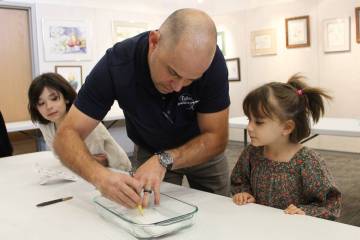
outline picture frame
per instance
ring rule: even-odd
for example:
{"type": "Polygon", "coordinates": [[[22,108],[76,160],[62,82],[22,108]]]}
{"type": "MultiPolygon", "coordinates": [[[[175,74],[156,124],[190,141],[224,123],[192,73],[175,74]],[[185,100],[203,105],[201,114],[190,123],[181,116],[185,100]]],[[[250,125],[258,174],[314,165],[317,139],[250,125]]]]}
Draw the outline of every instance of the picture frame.
{"type": "Polygon", "coordinates": [[[43,41],[44,51],[44,61],[74,61],[91,60],[92,47],[91,24],[87,21],[81,21],[59,20],[43,19],[42,24],[43,41]]]}
{"type": "Polygon", "coordinates": [[[350,51],[350,18],[336,18],[332,19],[327,19],[323,20],[323,49],[325,53],[333,52],[350,51]]]}
{"type": "Polygon", "coordinates": [[[55,73],[57,73],[59,74],[67,80],[74,89],[77,93],[78,92],[83,82],[82,79],[82,66],[80,65],[56,65],[55,68],[55,73]]]}
{"type": "Polygon", "coordinates": [[[217,32],[217,44],[219,48],[223,54],[224,55],[226,55],[226,51],[225,47],[226,49],[225,40],[225,32],[221,31],[222,32],[217,32]]]}
{"type": "Polygon", "coordinates": [[[231,59],[226,59],[226,63],[228,71],[228,81],[241,81],[240,66],[240,59],[238,58],[229,58],[231,59]]]}
{"type": "Polygon", "coordinates": [[[251,32],[251,50],[252,56],[272,55],[276,55],[277,53],[277,46],[276,29],[263,29],[265,30],[260,30],[251,32]]]}
{"type": "Polygon", "coordinates": [[[355,10],[355,15],[356,25],[355,23],[356,29],[356,42],[359,43],[360,43],[360,7],[356,7],[355,10]]]}
{"type": "Polygon", "coordinates": [[[307,16],[303,16],[288,18],[285,19],[286,37],[286,47],[289,48],[297,48],[308,47],[311,45],[310,42],[310,18],[307,14],[307,16]]]}
{"type": "Polygon", "coordinates": [[[148,30],[148,26],[147,23],[143,22],[130,22],[114,20],[113,22],[112,20],[112,38],[113,44],[120,42],[126,39],[137,35],[148,30]]]}

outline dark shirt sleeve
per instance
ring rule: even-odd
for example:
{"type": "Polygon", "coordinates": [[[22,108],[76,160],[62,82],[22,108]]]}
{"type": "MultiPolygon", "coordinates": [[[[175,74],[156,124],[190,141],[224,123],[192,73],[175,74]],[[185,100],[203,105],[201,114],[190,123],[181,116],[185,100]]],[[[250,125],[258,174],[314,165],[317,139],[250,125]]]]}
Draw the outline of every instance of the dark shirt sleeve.
{"type": "Polygon", "coordinates": [[[250,154],[251,144],[244,149],[232,171],[231,178],[230,176],[231,184],[231,191],[232,195],[234,195],[241,192],[246,192],[252,194],[250,179],[251,175],[250,158],[250,154]]]}
{"type": "Polygon", "coordinates": [[[304,190],[305,197],[309,200],[308,204],[299,205],[300,208],[308,215],[325,219],[334,220],[340,216],[341,208],[341,194],[340,190],[336,187],[335,182],[331,174],[326,166],[324,161],[319,155],[313,152],[309,156],[309,158],[304,163],[302,171],[303,186],[304,190]]]}
{"type": "Polygon", "coordinates": [[[1,111],[0,114],[0,157],[4,157],[11,156],[13,151],[13,149],[9,139],[6,127],[5,122],[3,118],[1,111]]]}
{"type": "Polygon", "coordinates": [[[226,109],[230,104],[229,89],[228,76],[228,72],[225,61],[224,57],[219,49],[217,48],[214,59],[209,68],[203,75],[203,85],[200,97],[200,101],[197,111],[203,113],[208,113],[217,112],[226,109]]]}
{"type": "Polygon", "coordinates": [[[109,56],[112,50],[108,50],[105,56],[98,62],[90,73],[87,77],[85,83],[81,88],[77,97],[74,104],[80,111],[89,116],[97,120],[102,120],[110,109],[113,103],[115,98],[115,94],[112,79],[110,72],[110,67],[109,56]]]}

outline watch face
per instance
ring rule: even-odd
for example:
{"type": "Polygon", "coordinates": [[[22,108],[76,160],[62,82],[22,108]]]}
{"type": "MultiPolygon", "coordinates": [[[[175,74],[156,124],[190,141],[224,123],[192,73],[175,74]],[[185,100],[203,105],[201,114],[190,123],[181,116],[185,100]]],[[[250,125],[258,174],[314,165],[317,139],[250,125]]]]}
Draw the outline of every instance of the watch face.
{"type": "Polygon", "coordinates": [[[160,154],[160,162],[164,167],[168,169],[168,170],[172,168],[173,160],[172,156],[168,152],[164,152],[160,154]]]}
{"type": "Polygon", "coordinates": [[[167,165],[172,164],[173,160],[172,162],[172,158],[170,154],[166,152],[165,152],[161,154],[162,161],[167,165]]]}

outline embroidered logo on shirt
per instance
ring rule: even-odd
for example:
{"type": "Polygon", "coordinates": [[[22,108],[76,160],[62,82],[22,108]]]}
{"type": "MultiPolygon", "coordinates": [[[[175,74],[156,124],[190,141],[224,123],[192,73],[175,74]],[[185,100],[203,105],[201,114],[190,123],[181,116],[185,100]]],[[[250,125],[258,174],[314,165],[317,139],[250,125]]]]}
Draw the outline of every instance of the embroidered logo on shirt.
{"type": "Polygon", "coordinates": [[[195,105],[201,100],[194,100],[192,96],[186,93],[183,93],[183,94],[179,96],[177,106],[183,106],[187,109],[185,110],[194,110],[195,105]]]}

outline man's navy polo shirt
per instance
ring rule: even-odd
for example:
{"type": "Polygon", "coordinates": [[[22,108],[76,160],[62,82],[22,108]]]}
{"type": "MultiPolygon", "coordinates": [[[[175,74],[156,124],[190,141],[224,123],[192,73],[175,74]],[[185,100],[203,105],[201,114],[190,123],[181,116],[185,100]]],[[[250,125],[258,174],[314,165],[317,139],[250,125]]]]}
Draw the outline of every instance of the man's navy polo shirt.
{"type": "Polygon", "coordinates": [[[217,48],[215,56],[209,68],[202,77],[180,91],[164,95],[157,91],[151,79],[147,58],[148,50],[148,31],[137,36],[115,44],[113,48],[108,49],[105,55],[96,65],[87,77],[85,83],[82,87],[74,104],[80,111],[97,120],[102,120],[110,109],[114,100],[118,100],[119,106],[124,111],[127,133],[134,143],[146,149],[151,152],[155,152],[180,146],[200,134],[197,118],[197,113],[211,113],[223,110],[230,105],[228,79],[228,74],[225,61],[221,51],[217,48]]]}

